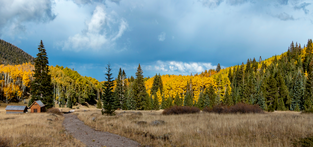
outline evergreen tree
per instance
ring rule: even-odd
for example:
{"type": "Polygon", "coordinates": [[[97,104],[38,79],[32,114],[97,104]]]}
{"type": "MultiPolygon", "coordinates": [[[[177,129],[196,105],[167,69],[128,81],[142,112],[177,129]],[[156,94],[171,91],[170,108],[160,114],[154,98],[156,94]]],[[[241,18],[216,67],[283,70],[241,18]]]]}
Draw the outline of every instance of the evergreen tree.
{"type": "Polygon", "coordinates": [[[231,95],[229,93],[229,88],[226,88],[226,90],[224,98],[224,104],[228,106],[229,106],[233,105],[233,101],[231,95]]]}
{"type": "Polygon", "coordinates": [[[162,96],[161,109],[166,109],[167,107],[167,101],[165,100],[165,96],[163,94],[162,96]]]}
{"type": "Polygon", "coordinates": [[[31,84],[31,94],[32,96],[31,101],[41,100],[44,104],[46,109],[47,108],[48,109],[54,106],[53,93],[53,86],[51,83],[51,76],[49,73],[49,68],[48,63],[49,65],[47,54],[42,41],[41,41],[39,46],[38,48],[39,52],[36,57],[34,63],[35,61],[35,68],[33,77],[35,78],[31,84]]]}
{"type": "MultiPolygon", "coordinates": [[[[204,103],[205,97],[203,92],[201,91],[198,99],[197,106],[198,108],[202,109],[204,105],[204,103]]],[[[175,97],[175,99],[176,99],[176,98],[175,97]]]]}
{"type": "Polygon", "coordinates": [[[184,106],[193,106],[193,99],[191,95],[191,92],[187,92],[184,98],[184,106]]]}
{"type": "Polygon", "coordinates": [[[65,95],[63,90],[61,90],[60,98],[61,98],[60,104],[59,107],[64,107],[65,105],[65,95]]]}
{"type": "Polygon", "coordinates": [[[167,108],[169,108],[173,106],[173,98],[170,96],[171,97],[167,98],[167,108]]]}
{"type": "Polygon", "coordinates": [[[174,100],[174,105],[177,106],[181,106],[181,98],[180,98],[178,93],[177,92],[174,100]]]}
{"type": "Polygon", "coordinates": [[[308,72],[308,77],[306,81],[305,91],[304,100],[304,108],[305,110],[309,110],[312,109],[313,99],[313,61],[311,61],[310,65],[309,63],[308,72]]]}
{"type": "Polygon", "coordinates": [[[216,72],[219,72],[221,69],[220,63],[219,62],[216,68],[216,72]]]}
{"type": "Polygon", "coordinates": [[[107,71],[106,76],[106,80],[103,86],[103,91],[104,89],[103,96],[103,106],[104,110],[102,110],[102,116],[105,112],[108,115],[113,115],[114,112],[116,107],[116,101],[114,97],[113,88],[114,84],[112,80],[113,80],[112,74],[111,71],[110,64],[108,64],[107,71]]]}
{"type": "Polygon", "coordinates": [[[149,98],[149,95],[146,95],[146,97],[144,109],[147,110],[152,110],[153,104],[152,106],[153,102],[150,100],[152,99],[152,95],[151,94],[149,98]]]}
{"type": "Polygon", "coordinates": [[[286,105],[289,110],[291,100],[290,100],[288,88],[285,84],[285,80],[284,80],[282,75],[281,74],[280,70],[278,70],[276,79],[279,93],[278,104],[277,110],[286,110],[286,105]]]}
{"type": "Polygon", "coordinates": [[[208,95],[209,99],[209,105],[210,103],[209,107],[212,107],[216,105],[216,96],[215,91],[213,85],[210,85],[208,90],[206,94],[208,95]]]}
{"type": "Polygon", "coordinates": [[[153,105],[153,109],[155,110],[159,110],[160,108],[159,101],[157,95],[158,94],[154,94],[153,105]]]}
{"type": "Polygon", "coordinates": [[[302,102],[304,95],[304,91],[303,76],[300,70],[299,70],[297,74],[296,75],[294,82],[292,93],[292,105],[291,103],[292,110],[299,111],[299,110],[303,110],[302,106],[302,102]]]}
{"type": "Polygon", "coordinates": [[[133,89],[134,91],[134,97],[136,101],[137,107],[136,105],[137,109],[142,110],[144,109],[145,101],[147,94],[144,81],[144,78],[142,74],[143,73],[141,68],[140,63],[137,69],[136,76],[136,78],[133,89]]]}

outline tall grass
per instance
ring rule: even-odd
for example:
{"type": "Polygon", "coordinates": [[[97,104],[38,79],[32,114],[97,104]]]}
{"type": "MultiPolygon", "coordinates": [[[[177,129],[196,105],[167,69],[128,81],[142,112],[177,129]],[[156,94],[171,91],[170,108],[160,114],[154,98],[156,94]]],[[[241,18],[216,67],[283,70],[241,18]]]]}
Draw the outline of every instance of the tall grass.
{"type": "MultiPolygon", "coordinates": [[[[221,115],[214,113],[204,113],[173,115],[161,115],[162,111],[140,111],[144,115],[136,117],[128,117],[124,115],[110,116],[104,116],[98,111],[92,111],[88,112],[78,112],[78,118],[84,121],[86,125],[91,126],[97,130],[106,131],[127,137],[137,141],[143,145],[158,146],[169,146],[202,147],[211,146],[238,147],[247,146],[262,147],[266,146],[281,147],[293,146],[294,139],[304,138],[313,134],[313,114],[308,114],[292,113],[286,112],[258,114],[249,113],[245,114],[235,113],[237,114],[227,114],[221,115]],[[164,120],[166,124],[157,126],[149,125],[153,120],[164,120]],[[148,125],[137,125],[137,121],[146,121],[148,125]],[[97,121],[91,121],[94,116],[97,121]]],[[[118,113],[122,111],[117,111],[118,113]]]]}
{"type": "Polygon", "coordinates": [[[54,115],[47,113],[36,113],[14,114],[5,114],[5,111],[1,110],[0,113],[0,146],[6,147],[6,145],[11,146],[28,146],[35,147],[48,146],[52,147],[59,146],[76,147],[85,146],[84,144],[74,138],[69,134],[65,130],[62,124],[65,117],[58,115],[54,115]]]}

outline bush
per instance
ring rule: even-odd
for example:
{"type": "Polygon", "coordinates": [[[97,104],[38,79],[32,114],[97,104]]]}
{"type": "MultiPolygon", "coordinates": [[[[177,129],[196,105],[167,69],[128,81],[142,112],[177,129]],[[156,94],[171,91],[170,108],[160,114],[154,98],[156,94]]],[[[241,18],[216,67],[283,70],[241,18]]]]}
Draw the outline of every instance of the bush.
{"type": "Polygon", "coordinates": [[[293,146],[298,147],[298,146],[305,147],[312,147],[313,145],[313,136],[310,137],[302,138],[301,138],[297,140],[293,141],[293,146]]]}
{"type": "Polygon", "coordinates": [[[164,115],[179,114],[184,114],[195,113],[199,113],[200,111],[200,109],[196,107],[182,106],[174,106],[169,108],[168,108],[163,111],[162,114],[164,115]]]}
{"type": "Polygon", "coordinates": [[[59,115],[62,115],[62,112],[57,108],[51,108],[47,110],[47,113],[51,113],[59,115]]]}
{"type": "Polygon", "coordinates": [[[1,138],[0,136],[0,147],[9,147],[10,145],[10,140],[6,138],[1,138]]]}
{"type": "Polygon", "coordinates": [[[218,114],[225,113],[263,113],[263,110],[257,105],[252,105],[241,103],[237,103],[236,105],[230,106],[217,105],[212,108],[205,108],[204,107],[203,112],[216,113],[220,113],[218,114]]]}
{"type": "Polygon", "coordinates": [[[313,108],[310,108],[310,109],[302,111],[302,113],[313,113],[313,108]]]}

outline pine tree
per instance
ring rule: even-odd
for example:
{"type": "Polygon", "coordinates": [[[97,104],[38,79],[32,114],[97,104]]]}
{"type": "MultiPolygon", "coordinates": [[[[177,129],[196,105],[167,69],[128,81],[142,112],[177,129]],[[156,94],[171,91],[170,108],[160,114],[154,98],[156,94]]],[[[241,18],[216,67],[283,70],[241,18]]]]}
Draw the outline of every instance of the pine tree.
{"type": "Polygon", "coordinates": [[[112,74],[111,71],[110,64],[108,64],[107,71],[106,76],[106,80],[103,86],[104,91],[103,94],[103,106],[104,110],[102,110],[102,116],[105,112],[108,115],[113,115],[116,107],[116,101],[114,97],[113,88],[114,84],[112,80],[113,80],[112,74]]]}
{"type": "MultiPolygon", "coordinates": [[[[204,105],[204,101],[205,99],[203,91],[201,91],[199,95],[198,102],[197,103],[197,107],[201,109],[202,109],[204,105]]],[[[176,98],[175,97],[175,99],[176,99],[176,98]]]]}
{"type": "Polygon", "coordinates": [[[144,78],[142,74],[143,73],[141,68],[140,63],[137,69],[136,76],[136,78],[133,89],[134,91],[134,97],[136,101],[137,107],[136,105],[137,109],[142,110],[144,109],[145,101],[147,94],[144,81],[144,78]]]}
{"type": "Polygon", "coordinates": [[[216,72],[219,72],[221,69],[220,63],[219,62],[216,68],[216,72]]]}
{"type": "Polygon", "coordinates": [[[177,92],[174,100],[174,105],[177,106],[181,106],[181,100],[178,93],[177,92]]]}
{"type": "Polygon", "coordinates": [[[303,110],[302,105],[301,106],[304,94],[304,87],[303,80],[303,76],[300,70],[298,70],[298,73],[296,75],[293,86],[292,93],[292,105],[291,103],[292,110],[299,111],[299,110],[303,110]]]}
{"type": "Polygon", "coordinates": [[[157,95],[158,94],[154,94],[153,105],[153,109],[155,110],[159,110],[160,108],[159,101],[157,95]]]}
{"type": "Polygon", "coordinates": [[[146,95],[146,98],[144,108],[146,110],[152,110],[152,105],[153,107],[152,102],[153,104],[152,100],[151,102],[152,96],[151,94],[149,98],[149,95],[146,95]]]}
{"type": "Polygon", "coordinates": [[[224,98],[224,104],[228,106],[229,106],[233,105],[233,101],[231,95],[229,93],[229,88],[226,88],[226,90],[224,98]]]}
{"type": "Polygon", "coordinates": [[[31,94],[32,96],[31,101],[41,100],[44,104],[46,109],[48,109],[54,106],[53,95],[53,86],[51,83],[51,76],[49,73],[49,68],[48,63],[49,65],[47,54],[42,41],[41,41],[39,46],[38,48],[39,52],[36,57],[34,63],[35,61],[35,68],[33,77],[35,78],[34,80],[31,84],[31,94]]]}
{"type": "Polygon", "coordinates": [[[173,106],[173,98],[170,96],[171,97],[167,98],[167,108],[169,108],[173,106]]]}
{"type": "Polygon", "coordinates": [[[276,79],[279,93],[278,104],[277,110],[286,110],[286,104],[288,109],[289,109],[288,105],[290,105],[290,101],[291,101],[289,96],[289,92],[287,86],[285,85],[285,81],[282,76],[280,70],[278,70],[276,79]]]}
{"type": "Polygon", "coordinates": [[[310,65],[309,63],[308,72],[308,77],[306,81],[305,91],[304,100],[304,108],[305,110],[309,110],[312,109],[313,99],[313,61],[311,61],[310,65]]]}
{"type": "Polygon", "coordinates": [[[166,109],[167,107],[167,101],[165,100],[165,96],[163,94],[162,96],[161,109],[166,109]]]}

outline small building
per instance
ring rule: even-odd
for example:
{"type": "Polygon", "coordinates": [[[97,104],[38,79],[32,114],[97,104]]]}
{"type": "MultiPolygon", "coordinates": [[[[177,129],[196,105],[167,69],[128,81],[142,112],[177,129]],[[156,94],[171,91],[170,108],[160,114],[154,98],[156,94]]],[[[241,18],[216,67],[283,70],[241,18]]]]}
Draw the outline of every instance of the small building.
{"type": "Polygon", "coordinates": [[[26,113],[27,111],[27,106],[19,106],[13,105],[9,105],[4,109],[6,110],[6,114],[22,113],[26,113]]]}
{"type": "Polygon", "coordinates": [[[29,106],[29,109],[31,109],[31,113],[36,113],[45,112],[45,105],[39,100],[35,101],[29,106]]]}

